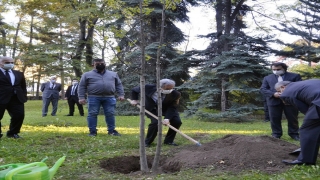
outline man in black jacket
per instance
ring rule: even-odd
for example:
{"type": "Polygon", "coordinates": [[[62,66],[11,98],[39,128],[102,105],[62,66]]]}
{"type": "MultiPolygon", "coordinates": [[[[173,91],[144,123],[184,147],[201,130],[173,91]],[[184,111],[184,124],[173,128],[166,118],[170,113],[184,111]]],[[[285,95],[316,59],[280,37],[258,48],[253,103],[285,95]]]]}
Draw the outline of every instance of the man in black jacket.
{"type": "MultiPolygon", "coordinates": [[[[173,89],[175,86],[175,81],[168,79],[161,79],[160,82],[162,102],[162,108],[163,114],[165,119],[169,119],[170,124],[177,129],[179,129],[182,123],[179,114],[178,110],[179,100],[181,95],[178,91],[173,89]]],[[[157,102],[158,96],[157,89],[156,85],[152,84],[147,84],[145,87],[145,109],[156,115],[158,114],[157,110],[157,102]]],[[[148,147],[153,142],[157,135],[158,129],[158,120],[147,114],[146,115],[152,120],[148,127],[148,130],[145,141],[145,146],[148,147]]],[[[176,146],[178,144],[174,143],[174,139],[176,135],[175,131],[169,128],[166,136],[164,140],[164,144],[176,146]]],[[[134,87],[131,92],[131,100],[132,98],[131,104],[135,106],[138,102],[140,91],[140,87],[134,87]]]]}
{"type": "MultiPolygon", "coordinates": [[[[17,133],[19,133],[22,126],[25,114],[24,104],[27,100],[27,96],[26,83],[25,78],[23,73],[19,71],[13,70],[14,64],[14,59],[7,57],[0,57],[0,115],[0,121],[2,118],[6,109],[11,117],[9,129],[6,134],[8,138],[12,138],[16,139],[21,137],[17,133]]],[[[0,138],[2,137],[1,128],[1,120],[0,123],[0,138]]]]}
{"type": "Polygon", "coordinates": [[[77,105],[79,112],[81,116],[84,116],[84,112],[83,105],[79,103],[78,92],[78,81],[77,79],[73,79],[72,81],[72,85],[67,88],[65,95],[65,99],[69,100],[68,101],[69,109],[69,114],[66,116],[73,116],[74,114],[74,108],[75,104],[77,105]]]}
{"type": "Polygon", "coordinates": [[[288,123],[288,135],[293,139],[299,141],[299,135],[298,110],[291,105],[284,105],[279,97],[280,95],[274,87],[277,82],[286,81],[296,82],[297,81],[301,81],[301,77],[299,74],[287,72],[288,66],[284,63],[279,62],[271,64],[271,68],[274,73],[267,76],[263,78],[263,82],[260,89],[261,93],[265,96],[267,102],[272,133],[273,138],[280,138],[283,134],[281,122],[282,118],[282,114],[284,113],[288,123]]]}

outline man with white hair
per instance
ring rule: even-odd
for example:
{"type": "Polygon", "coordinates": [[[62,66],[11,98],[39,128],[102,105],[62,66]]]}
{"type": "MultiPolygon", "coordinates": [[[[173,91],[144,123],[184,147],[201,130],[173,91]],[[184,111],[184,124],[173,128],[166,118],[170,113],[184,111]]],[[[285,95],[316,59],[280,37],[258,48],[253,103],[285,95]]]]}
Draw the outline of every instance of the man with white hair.
{"type": "Polygon", "coordinates": [[[10,122],[9,129],[6,135],[8,138],[12,138],[16,139],[21,137],[17,133],[19,133],[23,123],[25,114],[24,104],[27,100],[27,96],[26,83],[25,78],[23,73],[19,71],[13,70],[14,64],[14,59],[10,57],[0,57],[0,138],[3,136],[1,132],[1,120],[4,115],[6,109],[10,117],[11,117],[10,122]]]}
{"type": "MultiPolygon", "coordinates": [[[[165,118],[163,119],[169,119],[170,124],[177,129],[179,129],[182,123],[179,114],[178,110],[179,102],[181,95],[178,91],[173,89],[175,86],[175,81],[168,79],[161,79],[160,82],[162,102],[162,112],[165,118]]],[[[157,101],[158,97],[157,88],[155,84],[147,84],[145,87],[145,109],[156,115],[158,114],[157,101]]],[[[145,147],[149,147],[156,137],[158,130],[158,120],[151,116],[147,114],[146,115],[152,120],[148,127],[148,130],[145,141],[145,147]]],[[[166,136],[164,140],[164,144],[175,146],[179,146],[173,141],[176,135],[176,131],[169,128],[166,136]]],[[[132,98],[131,104],[134,105],[138,104],[138,102],[140,91],[140,87],[134,87],[131,92],[131,100],[132,98]]]]}
{"type": "Polygon", "coordinates": [[[56,82],[57,77],[55,76],[51,76],[48,82],[44,83],[41,85],[42,97],[43,102],[42,111],[42,117],[48,116],[47,115],[48,111],[48,107],[51,102],[52,104],[52,110],[51,114],[52,116],[56,116],[57,109],[58,107],[59,93],[61,90],[61,84],[56,82]]]}
{"type": "Polygon", "coordinates": [[[275,88],[280,94],[280,99],[287,105],[292,105],[305,115],[304,118],[303,123],[300,128],[300,141],[301,151],[297,159],[293,160],[283,160],[282,162],[288,165],[303,165],[301,164],[310,165],[315,165],[317,160],[319,150],[320,136],[320,79],[312,79],[308,80],[296,82],[286,81],[279,82],[275,84],[275,88]]]}

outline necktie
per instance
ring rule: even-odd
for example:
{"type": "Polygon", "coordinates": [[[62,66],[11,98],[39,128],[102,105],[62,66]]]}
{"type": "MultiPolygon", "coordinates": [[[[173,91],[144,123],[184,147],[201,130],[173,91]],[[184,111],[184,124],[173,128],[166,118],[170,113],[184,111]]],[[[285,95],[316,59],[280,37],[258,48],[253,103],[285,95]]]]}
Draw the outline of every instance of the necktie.
{"type": "Polygon", "coordinates": [[[53,89],[55,85],[54,84],[53,82],[51,88],[52,89],[53,89]]]}
{"type": "Polygon", "coordinates": [[[282,80],[284,79],[280,76],[278,76],[278,82],[284,81],[282,80]]]}
{"type": "Polygon", "coordinates": [[[5,70],[5,74],[11,85],[12,81],[11,83],[11,78],[8,70],[5,70]]]}
{"type": "Polygon", "coordinates": [[[75,93],[76,85],[72,86],[72,88],[71,95],[75,95],[75,93]]]}

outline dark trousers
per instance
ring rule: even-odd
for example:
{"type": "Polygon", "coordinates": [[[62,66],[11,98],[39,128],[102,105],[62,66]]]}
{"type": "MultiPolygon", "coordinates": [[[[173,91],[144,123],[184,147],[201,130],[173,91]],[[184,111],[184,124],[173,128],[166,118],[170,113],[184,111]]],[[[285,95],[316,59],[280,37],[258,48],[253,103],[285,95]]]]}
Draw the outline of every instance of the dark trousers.
{"type": "Polygon", "coordinates": [[[282,118],[282,113],[284,112],[285,115],[288,123],[288,134],[290,137],[299,136],[299,130],[298,115],[298,111],[294,106],[286,105],[280,104],[282,105],[272,106],[268,106],[270,121],[271,122],[272,136],[278,137],[280,138],[283,134],[281,122],[282,118]]]}
{"type": "Polygon", "coordinates": [[[77,105],[80,115],[84,115],[84,113],[83,104],[82,106],[79,102],[79,100],[77,96],[73,96],[71,95],[68,99],[69,110],[69,114],[72,115],[74,114],[75,107],[74,109],[75,104],[77,105]]]}
{"type": "Polygon", "coordinates": [[[268,106],[266,101],[264,101],[264,111],[265,119],[263,120],[270,120],[269,113],[268,106]]]}
{"type": "MultiPolygon", "coordinates": [[[[10,121],[9,129],[7,133],[7,135],[11,135],[20,133],[20,130],[22,126],[24,119],[25,114],[24,111],[24,103],[21,103],[18,99],[16,95],[13,95],[10,100],[9,103],[5,104],[0,104],[0,120],[3,118],[5,110],[7,110],[11,118],[10,121]]],[[[0,123],[0,134],[2,134],[1,127],[1,120],[0,123]]]]}
{"type": "MultiPolygon", "coordinates": [[[[305,118],[302,125],[300,129],[300,141],[301,151],[299,155],[298,160],[299,160],[305,163],[315,164],[316,162],[319,150],[320,136],[320,118],[318,119],[311,119],[305,118]]],[[[318,112],[319,117],[320,115],[320,107],[316,107],[314,106],[310,108],[309,107],[309,111],[312,108],[316,108],[318,112]]]]}
{"type": "MultiPolygon", "coordinates": [[[[158,131],[158,120],[149,115],[147,115],[151,120],[151,122],[148,127],[147,136],[146,134],[145,144],[150,144],[153,142],[157,135],[158,131]]],[[[182,123],[178,112],[176,112],[174,116],[170,120],[170,125],[171,125],[177,129],[179,129],[182,123]]],[[[171,143],[173,142],[177,132],[169,128],[164,140],[164,143],[171,143]]],[[[157,115],[156,109],[150,112],[156,115],[157,115]]]]}

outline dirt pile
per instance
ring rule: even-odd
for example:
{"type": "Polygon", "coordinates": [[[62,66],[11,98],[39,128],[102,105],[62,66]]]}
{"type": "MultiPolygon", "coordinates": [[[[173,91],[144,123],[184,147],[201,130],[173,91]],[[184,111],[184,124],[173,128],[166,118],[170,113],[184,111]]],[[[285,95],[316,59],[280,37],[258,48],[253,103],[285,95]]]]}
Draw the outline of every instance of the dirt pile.
{"type": "MultiPolygon", "coordinates": [[[[185,168],[191,168],[193,169],[203,167],[210,167],[213,171],[220,172],[224,172],[228,171],[236,173],[245,170],[257,170],[269,173],[281,172],[291,167],[289,167],[284,165],[281,161],[284,159],[294,159],[297,157],[287,154],[298,148],[298,146],[282,140],[273,138],[269,136],[256,136],[234,135],[228,135],[224,137],[204,144],[200,147],[193,145],[184,146],[172,149],[172,152],[168,153],[170,156],[161,158],[161,167],[163,172],[175,172],[185,168]]],[[[139,171],[140,166],[139,163],[139,157],[129,156],[123,156],[105,160],[100,163],[101,167],[109,171],[127,174],[132,172],[139,171]]],[[[152,157],[148,157],[149,167],[150,167],[152,161],[152,157]]]]}

